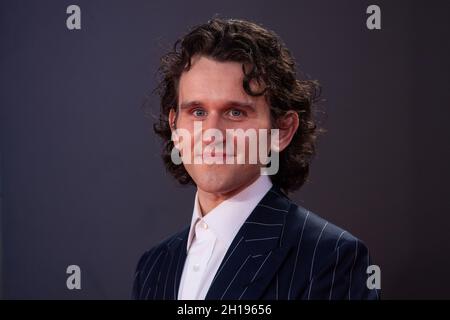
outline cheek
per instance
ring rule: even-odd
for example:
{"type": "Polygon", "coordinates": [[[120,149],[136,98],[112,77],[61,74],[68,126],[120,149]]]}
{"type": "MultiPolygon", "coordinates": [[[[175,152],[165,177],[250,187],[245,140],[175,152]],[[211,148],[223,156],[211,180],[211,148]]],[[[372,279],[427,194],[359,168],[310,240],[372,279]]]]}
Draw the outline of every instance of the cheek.
{"type": "Polygon", "coordinates": [[[194,136],[194,124],[193,122],[188,120],[184,117],[180,115],[180,116],[177,121],[176,128],[186,134],[186,138],[185,139],[183,134],[183,137],[182,135],[180,141],[180,145],[182,152],[190,150],[193,150],[194,145],[195,141],[194,136]]]}
{"type": "Polygon", "coordinates": [[[180,114],[177,120],[176,125],[177,128],[184,129],[189,131],[193,130],[193,122],[187,120],[185,115],[180,114]]]}

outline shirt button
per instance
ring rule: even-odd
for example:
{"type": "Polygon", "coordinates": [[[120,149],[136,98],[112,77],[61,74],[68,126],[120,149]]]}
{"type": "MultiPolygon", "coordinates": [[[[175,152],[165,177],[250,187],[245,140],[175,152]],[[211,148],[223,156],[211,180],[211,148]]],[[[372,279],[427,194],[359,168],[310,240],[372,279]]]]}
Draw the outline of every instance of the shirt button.
{"type": "Polygon", "coordinates": [[[193,266],[193,270],[194,272],[198,272],[200,268],[200,265],[198,264],[194,264],[193,266]]]}
{"type": "Polygon", "coordinates": [[[201,227],[206,230],[207,228],[208,230],[208,225],[203,221],[201,223],[201,227]]]}

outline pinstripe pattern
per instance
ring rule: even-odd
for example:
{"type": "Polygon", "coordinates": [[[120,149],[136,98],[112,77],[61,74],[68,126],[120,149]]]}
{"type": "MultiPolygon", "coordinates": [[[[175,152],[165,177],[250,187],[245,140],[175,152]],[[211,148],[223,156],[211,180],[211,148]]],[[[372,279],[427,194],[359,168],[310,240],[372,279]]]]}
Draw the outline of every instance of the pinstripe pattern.
{"type": "Polygon", "coordinates": [[[175,273],[174,285],[173,290],[174,288],[173,295],[174,299],[176,299],[178,290],[179,281],[178,275],[181,275],[180,266],[181,266],[182,256],[183,250],[179,250],[179,251],[175,273]]]}
{"type": "MultiPolygon", "coordinates": [[[[273,252],[270,252],[264,260],[261,265],[256,272],[251,281],[252,283],[256,278],[261,269],[264,265],[271,254],[273,252]]],[[[239,297],[239,299],[240,301],[243,295],[244,295],[248,288],[248,286],[246,286],[242,293],[239,297]]]]}
{"type": "Polygon", "coordinates": [[[336,270],[338,264],[339,258],[339,248],[337,248],[336,261],[333,272],[332,280],[331,285],[329,297],[329,300],[331,300],[332,296],[334,282],[335,278],[336,270]]]}
{"type": "Polygon", "coordinates": [[[307,300],[311,300],[311,290],[314,282],[314,278],[313,280],[312,278],[309,284],[308,291],[308,295],[307,300]]]}
{"type": "MultiPolygon", "coordinates": [[[[145,288],[149,279],[149,278],[152,273],[153,269],[158,261],[162,253],[163,252],[160,252],[156,259],[153,263],[151,268],[150,269],[146,277],[143,285],[142,288],[145,288]]],[[[151,287],[149,287],[146,297],[147,299],[148,295],[149,291],[150,291],[151,287]]],[[[143,290],[141,293],[142,294],[143,290]]]]}
{"type": "MultiPolygon", "coordinates": [[[[369,253],[366,246],[351,234],[326,221],[313,213],[291,202],[275,185],[264,197],[254,210],[238,232],[223,259],[215,275],[205,299],[219,300],[224,299],[322,299],[326,300],[337,299],[379,299],[379,293],[375,290],[369,290],[366,286],[367,275],[365,271],[370,262],[369,253]]],[[[186,259],[186,246],[189,227],[157,245],[141,257],[136,269],[133,288],[133,297],[137,299],[177,299],[180,284],[181,272],[186,259]]]]}
{"type": "Polygon", "coordinates": [[[247,224],[255,224],[263,226],[283,226],[283,224],[268,224],[257,222],[252,221],[248,221],[244,223],[247,224]]]}
{"type": "Polygon", "coordinates": [[[234,247],[231,252],[228,256],[226,255],[224,259],[225,262],[219,267],[219,269],[216,274],[212,282],[213,283],[214,283],[216,279],[220,274],[222,270],[226,265],[228,261],[235,251],[236,249],[242,241],[243,239],[243,237],[241,237],[237,244],[234,247]]]}
{"type": "Polygon", "coordinates": [[[297,252],[295,260],[294,267],[289,287],[288,296],[288,300],[291,299],[291,291],[293,283],[293,280],[295,276],[295,273],[297,269],[298,258],[301,244],[303,237],[304,230],[309,216],[310,212],[308,211],[305,219],[303,225],[300,237],[297,248],[297,252]]]}
{"type": "Polygon", "coordinates": [[[323,227],[320,233],[314,248],[314,252],[313,253],[311,266],[310,273],[310,280],[312,280],[313,269],[314,267],[314,262],[316,254],[316,251],[323,233],[323,232],[328,224],[328,222],[326,222],[323,227]]]}
{"type": "MultiPolygon", "coordinates": [[[[167,283],[169,276],[169,275],[167,272],[164,284],[163,297],[164,301],[166,298],[166,293],[167,283]]],[[[171,256],[170,261],[168,268],[170,270],[173,260],[173,255],[169,255],[171,256]]]]}
{"type": "Polygon", "coordinates": [[[350,281],[348,293],[348,299],[351,300],[351,294],[352,280],[353,270],[355,266],[357,260],[358,250],[358,241],[356,241],[355,244],[355,251],[353,264],[350,270],[350,281]]]}
{"type": "Polygon", "coordinates": [[[272,210],[279,212],[287,213],[289,211],[285,210],[276,208],[268,206],[268,205],[259,204],[258,206],[260,207],[264,207],[269,209],[272,210]]]}
{"type": "Polygon", "coordinates": [[[220,298],[220,300],[224,300],[223,299],[226,293],[232,284],[233,282],[239,274],[239,273],[245,265],[246,264],[248,260],[251,256],[248,256],[243,263],[231,280],[226,288],[220,298]]]}
{"type": "Polygon", "coordinates": [[[341,238],[346,232],[347,231],[342,231],[341,234],[340,234],[338,239],[337,239],[335,247],[335,251],[337,250],[339,242],[341,238]]]}
{"type": "Polygon", "coordinates": [[[268,237],[266,238],[252,239],[248,239],[244,240],[247,242],[256,241],[263,241],[268,240],[279,239],[279,237],[268,237]]]}

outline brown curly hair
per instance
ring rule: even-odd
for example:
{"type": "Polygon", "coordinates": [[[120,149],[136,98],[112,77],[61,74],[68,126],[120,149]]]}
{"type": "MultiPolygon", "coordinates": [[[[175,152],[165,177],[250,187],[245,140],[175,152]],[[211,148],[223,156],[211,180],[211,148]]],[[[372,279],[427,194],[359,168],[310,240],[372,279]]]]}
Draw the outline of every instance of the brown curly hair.
{"type": "Polygon", "coordinates": [[[161,108],[158,119],[153,126],[154,130],[163,140],[162,158],[168,171],[182,184],[194,183],[182,164],[178,165],[173,163],[170,156],[173,146],[168,118],[170,109],[178,105],[178,86],[181,74],[191,68],[191,58],[195,55],[203,55],[221,62],[230,61],[242,63],[244,76],[243,87],[246,93],[252,96],[264,95],[271,109],[272,123],[276,125],[276,120],[290,110],[297,112],[300,120],[299,127],[288,147],[279,154],[280,163],[278,173],[270,177],[273,183],[277,185],[286,193],[299,189],[307,179],[310,163],[315,153],[317,135],[326,131],[318,126],[318,121],[314,119],[313,108],[319,101],[321,90],[319,83],[314,80],[303,80],[297,79],[296,64],[292,55],[280,38],[272,31],[266,29],[252,22],[243,20],[214,18],[204,24],[196,26],[183,37],[175,42],[173,49],[162,57],[159,72],[161,79],[155,91],[159,94],[161,108]],[[253,92],[249,86],[252,79],[264,84],[264,89],[259,92],[253,92]],[[251,66],[249,71],[245,66],[251,66]]]}

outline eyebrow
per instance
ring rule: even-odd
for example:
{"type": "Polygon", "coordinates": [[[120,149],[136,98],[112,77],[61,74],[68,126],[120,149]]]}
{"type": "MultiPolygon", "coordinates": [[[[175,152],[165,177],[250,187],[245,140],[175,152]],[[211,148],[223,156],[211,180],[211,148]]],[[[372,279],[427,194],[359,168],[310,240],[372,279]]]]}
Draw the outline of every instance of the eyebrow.
{"type": "MultiPolygon", "coordinates": [[[[250,109],[255,110],[255,103],[253,102],[245,102],[234,100],[228,100],[230,101],[226,101],[223,105],[226,107],[238,107],[250,109]]],[[[202,102],[195,100],[191,101],[185,101],[181,103],[180,102],[179,108],[182,109],[186,109],[188,108],[202,106],[203,104],[202,102]]]]}

